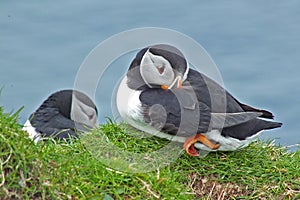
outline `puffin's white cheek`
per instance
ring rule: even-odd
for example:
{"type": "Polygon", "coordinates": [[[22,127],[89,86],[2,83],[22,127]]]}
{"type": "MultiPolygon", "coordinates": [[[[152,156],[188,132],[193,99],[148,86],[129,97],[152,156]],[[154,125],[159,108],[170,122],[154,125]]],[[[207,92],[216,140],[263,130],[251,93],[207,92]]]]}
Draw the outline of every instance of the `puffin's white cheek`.
{"type": "Polygon", "coordinates": [[[80,114],[82,115],[82,123],[92,128],[93,127],[94,127],[96,123],[97,117],[95,110],[89,107],[84,107],[82,111],[84,111],[80,114]]]}
{"type": "Polygon", "coordinates": [[[171,69],[173,68],[167,67],[166,68],[164,72],[162,77],[164,78],[164,83],[160,85],[170,85],[173,81],[175,78],[175,74],[173,70],[171,69]]]}
{"type": "Polygon", "coordinates": [[[152,66],[153,67],[149,67],[141,68],[141,73],[142,77],[147,84],[150,85],[167,85],[171,84],[175,76],[173,71],[168,69],[165,69],[164,73],[160,74],[156,67],[152,66]]]}
{"type": "Polygon", "coordinates": [[[80,108],[76,109],[72,109],[71,114],[71,119],[76,122],[79,123],[83,124],[83,123],[87,121],[87,116],[83,114],[80,108]]]}
{"type": "Polygon", "coordinates": [[[158,76],[158,72],[156,72],[155,67],[153,64],[148,64],[146,65],[144,64],[140,66],[140,73],[144,81],[147,85],[154,84],[156,83],[155,78],[157,81],[158,76]]]}
{"type": "Polygon", "coordinates": [[[92,127],[94,126],[93,121],[95,119],[91,119],[95,116],[95,111],[91,108],[80,102],[78,99],[74,98],[72,102],[71,113],[71,119],[77,123],[82,124],[87,126],[92,127]],[[93,117],[90,117],[91,116],[93,117]]]}

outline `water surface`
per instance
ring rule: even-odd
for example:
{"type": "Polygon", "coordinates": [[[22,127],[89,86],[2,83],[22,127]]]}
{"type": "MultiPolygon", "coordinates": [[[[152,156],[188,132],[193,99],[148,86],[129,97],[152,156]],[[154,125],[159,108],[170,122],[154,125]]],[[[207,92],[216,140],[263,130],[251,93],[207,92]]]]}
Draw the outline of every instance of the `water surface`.
{"type": "MultiPolygon", "coordinates": [[[[0,98],[0,103],[7,112],[12,112],[25,105],[20,117],[20,123],[24,122],[31,112],[36,109],[49,94],[60,89],[72,88],[77,70],[89,52],[99,43],[114,34],[133,28],[149,26],[170,28],[181,32],[193,38],[205,48],[218,66],[227,89],[240,100],[251,105],[271,110],[275,114],[276,120],[284,122],[284,126],[280,129],[269,131],[264,134],[263,138],[277,138],[278,142],[284,145],[291,145],[300,142],[298,130],[300,126],[297,118],[300,113],[300,80],[299,76],[300,50],[300,2],[296,0],[284,1],[245,1],[235,0],[228,2],[209,2],[197,3],[193,1],[162,1],[154,0],[146,2],[134,0],[129,2],[98,1],[94,0],[86,1],[47,1],[39,2],[30,0],[25,2],[6,1],[1,3],[0,12],[0,84],[3,88],[0,98]]],[[[135,52],[116,60],[112,71],[107,71],[107,80],[116,81],[126,70],[135,52]]],[[[105,116],[111,116],[109,97],[105,97],[105,92],[111,92],[109,86],[103,90],[99,88],[96,99],[100,112],[99,122],[105,122],[105,116]]]]}

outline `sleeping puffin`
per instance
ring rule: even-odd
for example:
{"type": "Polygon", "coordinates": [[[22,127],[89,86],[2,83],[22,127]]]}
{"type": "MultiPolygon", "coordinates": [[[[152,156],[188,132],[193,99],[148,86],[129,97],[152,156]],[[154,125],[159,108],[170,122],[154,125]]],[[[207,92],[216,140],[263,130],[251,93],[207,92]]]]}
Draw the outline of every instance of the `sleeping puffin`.
{"type": "Polygon", "coordinates": [[[97,109],[94,103],[88,96],[81,92],[74,90],[61,90],[50,95],[35,112],[31,114],[29,118],[24,125],[23,130],[28,132],[30,138],[36,143],[43,137],[53,137],[59,139],[68,139],[71,137],[77,138],[80,133],[88,130],[95,127],[97,119],[97,109]]]}
{"type": "MultiPolygon", "coordinates": [[[[126,92],[119,91],[123,96],[127,95],[127,97],[122,99],[129,103],[125,104],[118,100],[118,108],[120,115],[124,118],[145,123],[165,134],[173,136],[173,140],[179,141],[184,143],[183,147],[188,154],[192,156],[199,156],[198,149],[209,151],[218,151],[216,150],[231,151],[244,147],[257,138],[263,130],[271,129],[281,127],[282,123],[271,121],[274,117],[272,113],[266,110],[258,109],[240,102],[221,86],[216,82],[200,72],[190,68],[188,62],[181,51],[173,46],[165,44],[159,44],[141,49],[131,63],[126,75],[122,81],[120,87],[126,92]]],[[[169,138],[165,135],[161,137],[169,138]]]]}

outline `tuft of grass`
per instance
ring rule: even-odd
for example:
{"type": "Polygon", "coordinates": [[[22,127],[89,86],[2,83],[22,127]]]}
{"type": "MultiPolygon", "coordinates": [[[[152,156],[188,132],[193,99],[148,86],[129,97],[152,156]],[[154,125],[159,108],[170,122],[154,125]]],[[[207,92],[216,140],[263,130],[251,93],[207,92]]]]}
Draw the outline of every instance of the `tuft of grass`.
{"type": "Polygon", "coordinates": [[[234,152],[225,152],[211,153],[202,158],[188,156],[182,150],[182,144],[171,143],[166,140],[143,134],[123,124],[116,124],[110,121],[90,133],[85,135],[79,140],[72,140],[68,143],[47,139],[35,145],[22,130],[18,122],[18,113],[12,114],[3,113],[3,109],[0,106],[0,199],[136,199],[270,199],[296,199],[300,197],[300,151],[289,153],[282,147],[259,141],[252,144],[248,147],[234,152]]]}

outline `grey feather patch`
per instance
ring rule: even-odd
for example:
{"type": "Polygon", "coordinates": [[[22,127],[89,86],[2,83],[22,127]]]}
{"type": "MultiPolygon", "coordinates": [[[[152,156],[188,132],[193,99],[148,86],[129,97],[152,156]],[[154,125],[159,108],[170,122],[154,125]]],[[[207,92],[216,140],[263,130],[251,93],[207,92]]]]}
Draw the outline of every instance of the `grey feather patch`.
{"type": "Polygon", "coordinates": [[[164,126],[166,122],[167,117],[167,113],[165,109],[162,105],[158,104],[155,104],[151,106],[149,110],[149,115],[151,122],[150,120],[150,125],[154,127],[158,130],[161,130],[164,126]]]}
{"type": "Polygon", "coordinates": [[[183,108],[190,110],[195,110],[196,109],[196,105],[198,104],[194,103],[192,105],[188,106],[189,105],[184,105],[183,108]]]}
{"type": "Polygon", "coordinates": [[[239,124],[244,123],[251,120],[256,118],[262,115],[264,113],[258,112],[239,112],[237,113],[211,113],[211,118],[210,127],[213,129],[220,129],[222,128],[234,126],[239,124]]]}

